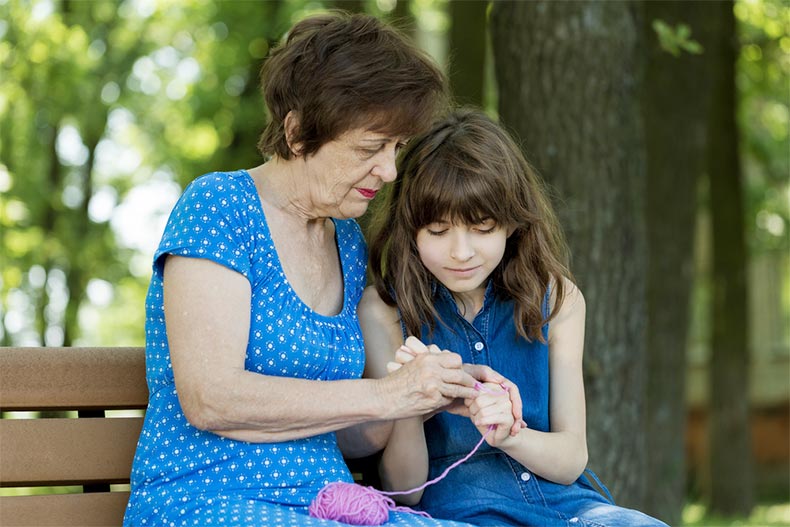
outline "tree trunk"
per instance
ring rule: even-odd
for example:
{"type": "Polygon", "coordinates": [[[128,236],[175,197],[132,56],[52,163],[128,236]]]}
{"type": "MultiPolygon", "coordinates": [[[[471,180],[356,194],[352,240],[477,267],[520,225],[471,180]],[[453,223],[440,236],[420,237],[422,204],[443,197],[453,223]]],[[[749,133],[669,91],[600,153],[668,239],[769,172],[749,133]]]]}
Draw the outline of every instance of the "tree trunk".
{"type": "Polygon", "coordinates": [[[485,0],[450,1],[449,6],[451,25],[449,35],[449,52],[450,56],[449,75],[451,90],[456,102],[462,104],[482,106],[485,75],[486,37],[486,13],[489,1],[485,0]]]}
{"type": "Polygon", "coordinates": [[[654,21],[661,20],[674,27],[682,23],[691,27],[692,36],[706,48],[709,40],[706,22],[710,3],[672,0],[644,3],[643,31],[646,37],[647,64],[643,86],[643,109],[647,155],[647,184],[646,217],[649,251],[647,285],[647,384],[646,388],[647,420],[647,470],[652,482],[651,489],[645,496],[645,512],[660,517],[671,525],[679,525],[686,496],[685,424],[687,411],[685,369],[693,269],[694,239],[698,181],[705,168],[705,148],[710,82],[707,56],[684,53],[676,57],[661,47],[652,25],[654,21]]]}
{"type": "Polygon", "coordinates": [[[747,265],[745,234],[743,182],[741,176],[737,128],[735,119],[737,103],[735,81],[736,43],[735,21],[732,2],[718,2],[711,5],[710,16],[717,25],[717,38],[711,55],[715,66],[708,155],[708,168],[711,208],[713,253],[712,258],[712,330],[710,368],[709,470],[710,480],[709,512],[713,514],[747,516],[754,505],[748,379],[749,365],[746,269],[747,265]]]}
{"type": "Polygon", "coordinates": [[[588,409],[590,465],[610,487],[619,504],[640,507],[645,489],[645,449],[644,432],[646,235],[644,221],[645,160],[638,87],[644,56],[637,53],[640,30],[628,2],[494,2],[491,14],[491,33],[499,92],[499,116],[523,141],[525,152],[561,198],[555,203],[573,255],[572,267],[587,301],[587,326],[585,346],[585,377],[588,409]]]}

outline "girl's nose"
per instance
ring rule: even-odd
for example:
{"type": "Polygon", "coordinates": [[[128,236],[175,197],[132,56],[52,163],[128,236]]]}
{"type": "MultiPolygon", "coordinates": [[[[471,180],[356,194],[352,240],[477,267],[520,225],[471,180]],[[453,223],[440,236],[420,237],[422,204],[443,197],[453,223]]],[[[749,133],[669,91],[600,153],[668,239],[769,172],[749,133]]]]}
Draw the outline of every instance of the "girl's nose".
{"type": "Polygon", "coordinates": [[[451,249],[451,257],[458,261],[467,261],[474,256],[474,248],[468,237],[467,233],[463,232],[459,232],[454,236],[451,249]]]}

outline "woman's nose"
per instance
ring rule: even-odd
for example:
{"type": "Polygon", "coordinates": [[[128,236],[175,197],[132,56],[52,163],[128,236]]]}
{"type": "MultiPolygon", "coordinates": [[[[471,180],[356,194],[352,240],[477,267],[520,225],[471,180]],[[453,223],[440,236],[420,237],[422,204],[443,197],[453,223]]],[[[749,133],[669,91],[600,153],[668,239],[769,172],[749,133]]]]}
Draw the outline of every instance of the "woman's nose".
{"type": "Polygon", "coordinates": [[[385,148],[379,157],[376,164],[373,168],[372,173],[381,179],[385,184],[394,181],[397,176],[396,158],[397,154],[394,147],[392,148],[385,148]]]}

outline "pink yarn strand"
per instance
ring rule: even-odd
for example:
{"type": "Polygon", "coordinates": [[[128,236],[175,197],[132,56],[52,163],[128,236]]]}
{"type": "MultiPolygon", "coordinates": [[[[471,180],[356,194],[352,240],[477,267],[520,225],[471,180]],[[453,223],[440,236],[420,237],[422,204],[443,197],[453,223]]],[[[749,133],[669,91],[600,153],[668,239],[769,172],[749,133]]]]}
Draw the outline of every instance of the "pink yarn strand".
{"type": "MultiPolygon", "coordinates": [[[[450,471],[465,462],[477,452],[490,433],[497,428],[492,424],[471,451],[461,459],[448,466],[439,476],[413,489],[402,491],[381,491],[369,486],[362,486],[354,483],[336,482],[326,485],[317,495],[308,509],[310,515],[315,518],[335,520],[353,525],[381,525],[389,520],[389,511],[406,512],[432,518],[429,514],[423,511],[417,511],[405,506],[397,506],[389,496],[393,496],[410,494],[421,490],[444,479],[450,471]]],[[[490,393],[496,393],[477,382],[475,388],[479,391],[490,393]]],[[[508,390],[505,385],[501,385],[505,394],[508,390]]]]}
{"type": "Polygon", "coordinates": [[[399,491],[376,491],[382,494],[390,496],[410,494],[424,489],[429,486],[440,481],[445,478],[450,471],[466,461],[475,454],[487,437],[496,427],[495,425],[490,425],[487,431],[471,451],[461,459],[448,466],[439,476],[411,490],[399,491]]]}

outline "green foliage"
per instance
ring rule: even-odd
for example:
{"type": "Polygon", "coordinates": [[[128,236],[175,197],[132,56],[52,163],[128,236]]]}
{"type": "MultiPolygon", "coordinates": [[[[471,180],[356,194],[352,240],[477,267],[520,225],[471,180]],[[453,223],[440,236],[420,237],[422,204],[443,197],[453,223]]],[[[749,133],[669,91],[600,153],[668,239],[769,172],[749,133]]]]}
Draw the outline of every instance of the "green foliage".
{"type": "Polygon", "coordinates": [[[740,54],[737,72],[737,83],[739,94],[738,118],[741,135],[743,164],[747,186],[747,198],[748,237],[753,251],[790,251],[790,90],[788,84],[790,77],[790,4],[781,0],[762,0],[758,1],[739,1],[735,7],[735,14],[739,23],[740,54]]]}
{"type": "Polygon", "coordinates": [[[0,0],[0,219],[1,289],[0,302],[0,344],[142,344],[144,295],[150,273],[150,256],[164,220],[183,186],[200,174],[213,170],[254,166],[261,161],[254,145],[266,119],[258,92],[258,70],[266,53],[307,5],[301,1],[284,2],[118,1],[73,2],[0,0]]]}
{"type": "Polygon", "coordinates": [[[658,19],[653,21],[652,26],[658,38],[662,49],[677,57],[684,51],[691,54],[700,54],[704,51],[700,43],[690,38],[691,36],[691,28],[685,24],[679,24],[673,27],[662,20],[658,19]]]}
{"type": "Polygon", "coordinates": [[[683,512],[683,525],[689,527],[693,526],[702,527],[769,527],[790,526],[790,503],[772,503],[757,506],[749,517],[737,519],[712,517],[706,514],[705,507],[699,504],[688,504],[683,512]]]}
{"type": "MultiPolygon", "coordinates": [[[[197,176],[210,171],[252,167],[261,162],[255,143],[267,120],[257,84],[262,60],[295,20],[334,5],[332,1],[278,0],[251,2],[207,2],[200,0],[99,0],[84,2],[61,0],[0,0],[0,309],[0,345],[80,344],[111,345],[141,345],[144,341],[144,298],[151,271],[151,258],[166,218],[182,188],[197,176]]],[[[435,13],[444,0],[416,0],[412,7],[404,0],[363,0],[359,7],[378,16],[408,16],[415,6],[435,13]]]]}

